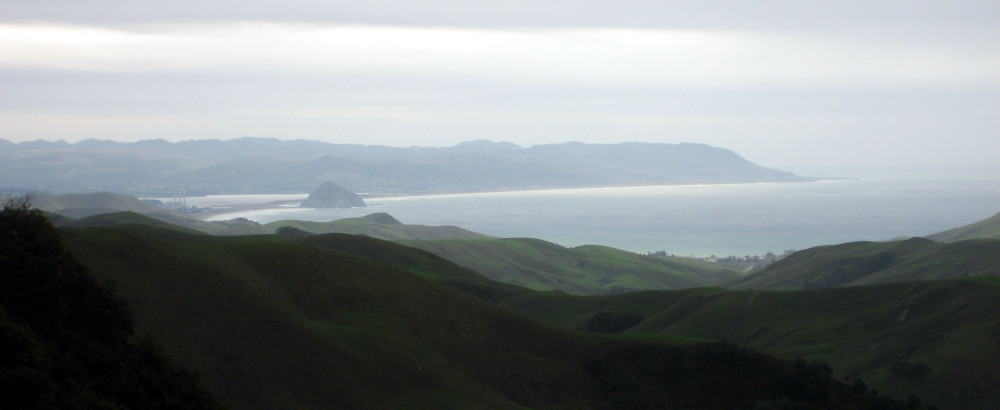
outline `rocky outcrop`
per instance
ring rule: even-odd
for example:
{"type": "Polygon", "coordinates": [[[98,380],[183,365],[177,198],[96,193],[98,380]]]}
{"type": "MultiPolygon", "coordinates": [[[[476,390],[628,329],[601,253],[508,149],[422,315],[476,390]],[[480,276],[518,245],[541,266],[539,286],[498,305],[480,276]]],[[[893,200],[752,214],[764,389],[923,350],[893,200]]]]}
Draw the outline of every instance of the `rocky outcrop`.
{"type": "Polygon", "coordinates": [[[299,207],[308,208],[340,208],[365,207],[366,205],[363,199],[355,193],[348,190],[332,182],[326,182],[311,193],[306,200],[301,203],[299,207]]]}

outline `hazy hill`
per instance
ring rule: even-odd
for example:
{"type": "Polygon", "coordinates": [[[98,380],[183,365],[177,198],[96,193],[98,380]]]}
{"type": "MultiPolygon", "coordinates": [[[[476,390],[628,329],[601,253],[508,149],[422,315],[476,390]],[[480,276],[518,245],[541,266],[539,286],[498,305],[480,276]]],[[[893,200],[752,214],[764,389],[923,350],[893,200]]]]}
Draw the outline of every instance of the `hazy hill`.
{"type": "Polygon", "coordinates": [[[63,192],[112,191],[137,196],[170,196],[181,190],[187,195],[238,193],[309,193],[322,182],[332,181],[354,192],[383,193],[412,193],[475,192],[504,190],[668,184],[802,181],[809,179],[753,164],[731,151],[702,144],[668,144],[626,143],[613,145],[573,143],[540,145],[525,148],[513,144],[475,141],[444,148],[417,147],[401,148],[253,138],[244,138],[227,141],[191,141],[172,143],[160,140],[129,143],[89,140],[73,144],[43,141],[0,144],[0,174],[8,176],[0,189],[63,192]]]}
{"type": "MultiPolygon", "coordinates": [[[[115,281],[117,291],[132,304],[138,333],[152,335],[163,341],[166,352],[198,373],[222,403],[237,408],[634,408],[654,406],[677,408],[753,408],[759,406],[818,408],[904,408],[902,404],[880,400],[864,389],[833,381],[819,365],[779,360],[729,344],[607,337],[565,329],[498,306],[417,275],[407,267],[412,260],[430,261],[416,272],[446,261],[425,252],[363,237],[342,235],[225,237],[187,234],[150,227],[146,229],[98,228],[63,230],[64,238],[72,252],[103,279],[115,281]]],[[[464,270],[452,264],[450,277],[459,278],[464,270]]]]}
{"type": "Polygon", "coordinates": [[[738,278],[740,273],[717,265],[678,258],[655,258],[606,247],[593,245],[568,248],[538,239],[512,238],[498,238],[470,240],[406,241],[402,243],[426,250],[481,273],[494,280],[538,290],[557,290],[578,294],[604,294],[656,289],[679,289],[713,285],[738,278]]]}
{"type": "MultiPolygon", "coordinates": [[[[129,196],[107,192],[95,192],[97,193],[52,195],[40,193],[30,193],[30,200],[33,206],[44,211],[75,219],[86,218],[106,214],[128,213],[127,218],[135,218],[131,215],[143,215],[155,220],[168,224],[191,229],[206,231],[212,228],[213,224],[207,223],[178,214],[167,209],[154,206],[129,196]]],[[[101,218],[105,227],[115,224],[115,216],[101,218]]]]}
{"type": "Polygon", "coordinates": [[[795,253],[739,281],[730,284],[733,289],[808,289],[912,281],[943,279],[990,275],[1000,275],[1000,240],[970,240],[944,244],[921,238],[912,238],[907,240],[887,242],[856,242],[837,245],[817,247],[795,253]]]}
{"type": "Polygon", "coordinates": [[[128,211],[93,215],[78,219],[69,218],[53,221],[53,225],[60,227],[73,228],[100,227],[107,227],[127,225],[132,225],[151,226],[160,228],[176,230],[194,234],[204,234],[204,232],[169,223],[141,214],[128,211]]]}
{"type": "Polygon", "coordinates": [[[387,213],[374,213],[360,218],[348,218],[327,222],[302,221],[298,220],[285,220],[277,221],[263,225],[270,233],[283,226],[290,226],[313,234],[336,233],[361,234],[381,239],[393,240],[416,239],[420,240],[488,238],[490,236],[477,233],[453,226],[431,226],[412,224],[403,224],[387,213]]]}
{"type": "Polygon", "coordinates": [[[161,208],[157,208],[130,197],[107,193],[55,195],[40,195],[42,209],[62,215],[90,215],[84,218],[61,220],[57,225],[71,227],[103,227],[130,224],[142,224],[222,235],[272,234],[283,228],[294,228],[298,234],[317,234],[336,233],[361,234],[380,239],[403,241],[409,245],[427,250],[484,274],[494,280],[538,290],[558,290],[580,294],[602,294],[655,289],[677,289],[713,285],[739,278],[738,273],[712,264],[677,258],[653,258],[602,246],[583,246],[571,249],[536,239],[499,239],[451,226],[431,226],[403,224],[387,213],[374,213],[363,217],[324,222],[284,220],[262,225],[246,223],[207,222],[188,219],[161,208]],[[96,209],[111,213],[91,215],[96,209]],[[115,209],[136,211],[110,212],[115,209]]]}
{"type": "Polygon", "coordinates": [[[1000,239],[1000,213],[989,218],[969,225],[948,230],[927,236],[927,238],[937,241],[944,242],[949,242],[968,239],[1000,239]]]}
{"type": "Polygon", "coordinates": [[[105,213],[128,211],[143,214],[157,213],[165,210],[146,203],[133,197],[108,192],[83,193],[74,193],[59,195],[51,195],[40,193],[31,194],[30,199],[33,206],[43,210],[75,218],[80,218],[105,213]]]}
{"type": "Polygon", "coordinates": [[[975,278],[851,287],[803,291],[779,291],[703,289],[639,292],[613,296],[588,296],[520,294],[500,302],[517,310],[567,326],[632,335],[647,335],[728,340],[739,344],[758,347],[784,356],[826,361],[831,365],[835,377],[849,380],[859,377],[867,384],[881,393],[904,399],[912,395],[941,408],[966,409],[1000,408],[1000,374],[995,370],[1000,354],[1000,277],[975,278]]]}
{"type": "Polygon", "coordinates": [[[677,289],[718,284],[738,278],[737,272],[711,264],[680,258],[653,258],[602,246],[586,246],[568,248],[536,239],[499,239],[451,226],[405,225],[386,213],[375,213],[363,217],[324,222],[285,220],[262,225],[248,223],[236,224],[204,222],[176,225],[133,212],[115,212],[76,219],[68,218],[58,221],[57,226],[76,228],[146,225],[192,233],[208,233],[230,235],[268,234],[291,228],[299,235],[338,233],[366,235],[373,238],[398,241],[404,244],[426,250],[483,274],[496,281],[541,290],[557,290],[580,294],[603,294],[655,289],[677,289]]]}
{"type": "Polygon", "coordinates": [[[264,225],[252,223],[208,222],[190,218],[167,209],[154,206],[129,196],[105,192],[98,193],[53,195],[41,194],[31,194],[32,205],[42,210],[69,218],[53,222],[59,226],[82,227],[109,226],[138,223],[159,226],[174,226],[178,228],[219,235],[273,234],[281,227],[290,226],[312,234],[331,233],[363,234],[377,238],[392,240],[407,239],[458,239],[487,238],[488,236],[452,226],[431,226],[403,224],[388,214],[376,213],[361,218],[350,218],[329,222],[319,222],[288,220],[278,221],[264,225]]]}

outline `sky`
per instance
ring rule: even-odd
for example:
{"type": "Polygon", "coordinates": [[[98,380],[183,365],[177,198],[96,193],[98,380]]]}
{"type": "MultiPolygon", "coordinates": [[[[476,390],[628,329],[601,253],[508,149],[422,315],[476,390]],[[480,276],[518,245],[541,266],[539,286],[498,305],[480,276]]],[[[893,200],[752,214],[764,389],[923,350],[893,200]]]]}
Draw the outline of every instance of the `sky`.
{"type": "Polygon", "coordinates": [[[863,176],[881,174],[1000,175],[1000,1],[657,1],[653,0],[501,1],[242,1],[6,0],[0,8],[0,138],[11,141],[104,139],[127,141],[160,138],[172,141],[264,137],[397,146],[451,146],[466,140],[508,141],[524,146],[563,142],[612,143],[628,141],[704,143],[732,150],[757,164],[813,176],[863,176]]]}

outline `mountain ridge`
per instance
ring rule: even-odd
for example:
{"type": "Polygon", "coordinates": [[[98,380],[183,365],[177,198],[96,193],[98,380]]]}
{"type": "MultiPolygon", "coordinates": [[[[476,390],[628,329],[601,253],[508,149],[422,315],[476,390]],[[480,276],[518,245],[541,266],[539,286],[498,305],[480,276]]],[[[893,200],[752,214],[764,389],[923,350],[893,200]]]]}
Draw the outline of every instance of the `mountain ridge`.
{"type": "Polygon", "coordinates": [[[751,163],[728,149],[693,143],[659,143],[584,144],[578,142],[521,147],[508,142],[470,141],[451,147],[394,147],[256,138],[242,138],[231,140],[206,140],[175,142],[148,140],[131,143],[91,140],[74,143],[41,141],[0,144],[0,174],[9,175],[0,189],[15,191],[29,189],[54,193],[110,191],[139,197],[212,194],[287,193],[310,192],[322,182],[333,181],[354,192],[385,194],[424,194],[562,188],[684,184],[809,181],[813,179],[751,163]]]}

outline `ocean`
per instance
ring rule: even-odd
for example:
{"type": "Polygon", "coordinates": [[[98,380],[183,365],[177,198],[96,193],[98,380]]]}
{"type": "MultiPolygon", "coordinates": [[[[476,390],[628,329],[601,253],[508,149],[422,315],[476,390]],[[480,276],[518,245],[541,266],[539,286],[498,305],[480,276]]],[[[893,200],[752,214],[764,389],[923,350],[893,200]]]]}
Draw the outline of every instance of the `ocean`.
{"type": "MultiPolygon", "coordinates": [[[[499,237],[534,237],[570,247],[592,243],[637,252],[665,251],[679,256],[752,255],[863,240],[873,241],[926,235],[978,221],[1000,212],[1000,180],[965,181],[831,180],[816,182],[665,186],[548,190],[378,198],[367,198],[367,208],[337,209],[308,209],[289,207],[246,211],[217,215],[213,220],[243,217],[262,223],[285,219],[327,221],[385,211],[406,224],[451,225],[499,237]]],[[[307,194],[295,195],[215,196],[188,199],[188,206],[224,206],[228,202],[260,202],[304,199],[307,194]]]]}

